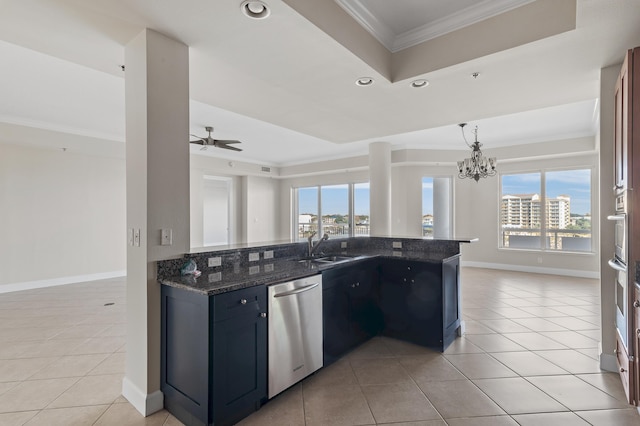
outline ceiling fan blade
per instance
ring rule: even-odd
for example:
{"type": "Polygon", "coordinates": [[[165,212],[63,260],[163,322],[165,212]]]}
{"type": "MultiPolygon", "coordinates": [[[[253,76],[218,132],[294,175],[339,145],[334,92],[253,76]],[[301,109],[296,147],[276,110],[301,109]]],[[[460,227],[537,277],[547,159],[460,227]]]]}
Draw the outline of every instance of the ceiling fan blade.
{"type": "Polygon", "coordinates": [[[201,139],[194,141],[190,141],[190,143],[205,145],[205,143],[203,139],[201,139]]]}
{"type": "Polygon", "coordinates": [[[223,143],[217,143],[216,146],[220,148],[236,151],[240,152],[242,149],[227,145],[223,143]]]}
{"type": "Polygon", "coordinates": [[[241,141],[235,140],[216,140],[218,139],[214,140],[218,143],[229,144],[233,144],[242,143],[241,141]]]}

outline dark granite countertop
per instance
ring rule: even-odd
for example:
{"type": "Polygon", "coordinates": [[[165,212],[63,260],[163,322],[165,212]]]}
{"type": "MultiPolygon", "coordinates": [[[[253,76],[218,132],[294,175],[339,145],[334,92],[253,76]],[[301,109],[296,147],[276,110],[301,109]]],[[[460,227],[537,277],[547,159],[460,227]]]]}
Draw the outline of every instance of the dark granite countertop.
{"type": "Polygon", "coordinates": [[[349,260],[339,262],[323,264],[309,261],[301,261],[299,256],[275,259],[262,260],[253,264],[247,265],[238,262],[232,268],[226,267],[203,268],[202,273],[199,277],[189,276],[173,276],[157,279],[161,284],[209,295],[214,295],[259,285],[268,285],[297,279],[317,274],[325,270],[351,265],[365,260],[379,257],[419,261],[424,262],[442,262],[445,258],[434,259],[425,257],[424,253],[411,251],[388,250],[382,249],[361,249],[357,250],[347,250],[331,254],[351,256],[349,260]]]}

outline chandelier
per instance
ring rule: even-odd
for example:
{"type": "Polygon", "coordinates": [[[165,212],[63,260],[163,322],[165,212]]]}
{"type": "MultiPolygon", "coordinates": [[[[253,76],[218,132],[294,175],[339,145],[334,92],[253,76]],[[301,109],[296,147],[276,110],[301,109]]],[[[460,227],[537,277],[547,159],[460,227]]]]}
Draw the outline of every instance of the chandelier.
{"type": "Polygon", "coordinates": [[[468,143],[464,132],[464,128],[468,123],[462,123],[458,125],[461,127],[463,138],[468,147],[472,149],[471,157],[457,162],[459,172],[458,177],[462,179],[467,178],[471,178],[478,182],[480,178],[485,178],[496,175],[496,164],[497,162],[495,157],[484,157],[480,148],[482,145],[477,139],[478,128],[477,125],[473,131],[476,140],[471,144],[468,143]]]}

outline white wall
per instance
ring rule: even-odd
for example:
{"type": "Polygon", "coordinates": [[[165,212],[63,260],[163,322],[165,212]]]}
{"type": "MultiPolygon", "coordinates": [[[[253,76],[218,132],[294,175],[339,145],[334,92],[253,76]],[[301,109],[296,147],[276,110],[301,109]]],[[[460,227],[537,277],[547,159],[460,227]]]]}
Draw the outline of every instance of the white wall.
{"type": "Polygon", "coordinates": [[[499,176],[478,181],[456,179],[455,202],[456,234],[478,237],[478,242],[463,246],[463,259],[466,265],[547,273],[564,274],[597,278],[600,270],[599,253],[599,213],[598,190],[599,186],[598,159],[597,154],[579,155],[569,157],[549,158],[538,160],[514,161],[504,162],[498,166],[499,173],[512,173],[575,167],[592,169],[591,179],[592,195],[591,205],[592,221],[592,241],[595,253],[573,253],[499,249],[499,219],[500,183],[499,176]]]}
{"type": "Polygon", "coordinates": [[[125,180],[125,159],[86,155],[73,152],[0,143],[0,222],[3,228],[0,250],[0,285],[23,283],[45,280],[71,281],[123,275],[126,267],[125,180]]]}

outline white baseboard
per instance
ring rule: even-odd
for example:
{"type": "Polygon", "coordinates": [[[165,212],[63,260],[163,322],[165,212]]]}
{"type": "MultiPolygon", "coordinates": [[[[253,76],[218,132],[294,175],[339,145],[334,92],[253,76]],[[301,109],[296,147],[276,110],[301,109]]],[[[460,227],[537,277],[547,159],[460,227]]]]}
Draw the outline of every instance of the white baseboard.
{"type": "Polygon", "coordinates": [[[113,278],[124,277],[126,276],[126,270],[122,270],[120,271],[115,271],[100,273],[84,275],[70,276],[44,280],[32,281],[16,283],[0,284],[0,294],[4,293],[42,288],[70,284],[84,282],[94,281],[113,278]]]}
{"type": "Polygon", "coordinates": [[[500,264],[494,263],[467,261],[461,260],[461,267],[471,267],[491,269],[525,272],[532,273],[556,275],[585,278],[600,279],[600,272],[567,269],[539,267],[524,265],[500,264]]]}
{"type": "Polygon", "coordinates": [[[150,394],[145,394],[126,377],[123,379],[122,394],[144,417],[146,417],[164,408],[164,396],[162,392],[158,390],[150,394]]]}
{"type": "Polygon", "coordinates": [[[600,359],[600,366],[601,370],[613,372],[618,372],[617,362],[617,358],[615,355],[607,354],[601,352],[599,357],[600,359]]]}

